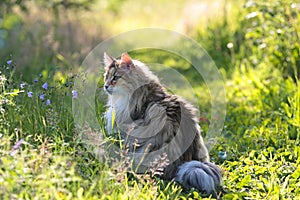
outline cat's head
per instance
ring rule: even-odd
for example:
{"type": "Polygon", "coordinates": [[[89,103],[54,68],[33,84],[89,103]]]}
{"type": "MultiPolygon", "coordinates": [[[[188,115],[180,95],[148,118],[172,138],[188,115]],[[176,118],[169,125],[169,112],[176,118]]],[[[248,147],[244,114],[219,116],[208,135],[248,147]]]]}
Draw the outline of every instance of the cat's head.
{"type": "Polygon", "coordinates": [[[107,93],[111,95],[116,94],[129,94],[142,85],[149,83],[149,81],[153,80],[158,81],[156,76],[153,75],[149,70],[146,65],[136,60],[131,59],[127,53],[123,53],[119,60],[112,57],[106,53],[104,53],[104,62],[105,66],[104,81],[104,89],[107,93]]]}

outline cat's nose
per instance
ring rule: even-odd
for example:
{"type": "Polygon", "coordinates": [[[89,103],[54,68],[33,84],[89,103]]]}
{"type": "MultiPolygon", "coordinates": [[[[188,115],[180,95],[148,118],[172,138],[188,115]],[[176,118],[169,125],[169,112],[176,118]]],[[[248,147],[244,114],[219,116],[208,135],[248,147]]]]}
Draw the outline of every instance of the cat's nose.
{"type": "Polygon", "coordinates": [[[104,86],[106,90],[108,89],[109,85],[107,84],[104,85],[104,86]]]}

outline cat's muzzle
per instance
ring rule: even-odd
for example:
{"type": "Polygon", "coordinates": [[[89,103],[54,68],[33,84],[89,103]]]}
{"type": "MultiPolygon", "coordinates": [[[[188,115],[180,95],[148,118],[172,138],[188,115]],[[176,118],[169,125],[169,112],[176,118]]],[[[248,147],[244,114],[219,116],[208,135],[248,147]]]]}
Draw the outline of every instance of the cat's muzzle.
{"type": "Polygon", "coordinates": [[[108,86],[110,85],[104,85],[104,89],[107,93],[111,95],[113,91],[114,90],[110,87],[108,86]]]}

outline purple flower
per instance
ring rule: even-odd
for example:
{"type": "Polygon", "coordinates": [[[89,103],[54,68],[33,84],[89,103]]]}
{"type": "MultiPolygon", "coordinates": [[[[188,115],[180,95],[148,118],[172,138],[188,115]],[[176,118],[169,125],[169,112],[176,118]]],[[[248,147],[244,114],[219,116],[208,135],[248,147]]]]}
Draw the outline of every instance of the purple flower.
{"type": "Polygon", "coordinates": [[[38,79],[34,79],[34,83],[37,83],[38,81],[38,79]]]}
{"type": "Polygon", "coordinates": [[[24,139],[22,139],[18,141],[12,148],[14,150],[18,149],[24,141],[24,139]]]}
{"type": "Polygon", "coordinates": [[[79,98],[78,97],[78,92],[76,90],[72,90],[72,97],[75,99],[79,98]]]}
{"type": "Polygon", "coordinates": [[[38,97],[42,100],[46,99],[45,98],[45,94],[42,94],[38,97]]]}
{"type": "Polygon", "coordinates": [[[25,89],[24,88],[26,84],[27,83],[21,83],[20,86],[21,89],[25,89]]]}
{"type": "Polygon", "coordinates": [[[7,63],[9,65],[13,64],[12,63],[12,60],[8,60],[7,63]]]}
{"type": "Polygon", "coordinates": [[[42,87],[43,89],[47,90],[48,88],[48,83],[47,82],[43,84],[42,87]]]}
{"type": "Polygon", "coordinates": [[[2,105],[5,105],[8,101],[5,97],[2,101],[2,105]]]}
{"type": "Polygon", "coordinates": [[[29,91],[30,92],[27,92],[28,97],[32,98],[33,96],[33,92],[29,91]]]}
{"type": "Polygon", "coordinates": [[[50,105],[51,103],[50,99],[47,99],[46,101],[46,105],[50,105]]]}
{"type": "Polygon", "coordinates": [[[16,155],[17,151],[20,147],[22,144],[23,142],[24,144],[24,139],[22,139],[18,141],[12,148],[10,154],[12,156],[16,155]]]}

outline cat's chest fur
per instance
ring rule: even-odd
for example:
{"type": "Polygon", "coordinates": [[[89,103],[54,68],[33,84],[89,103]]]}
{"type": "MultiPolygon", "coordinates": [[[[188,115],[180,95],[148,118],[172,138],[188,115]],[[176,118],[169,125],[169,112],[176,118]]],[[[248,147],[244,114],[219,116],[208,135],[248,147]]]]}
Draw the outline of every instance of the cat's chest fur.
{"type": "Polygon", "coordinates": [[[110,106],[113,108],[116,113],[116,117],[122,121],[126,121],[126,120],[128,113],[128,99],[129,99],[128,95],[114,95],[110,97],[109,102],[110,106]]]}
{"type": "Polygon", "coordinates": [[[119,129],[121,125],[124,128],[125,125],[130,123],[131,121],[129,111],[129,104],[128,106],[129,100],[129,96],[127,95],[112,95],[109,97],[108,104],[108,110],[106,114],[107,121],[108,125],[108,130],[111,134],[114,128],[116,130],[117,127],[112,127],[112,126],[115,122],[116,124],[118,127],[119,129]],[[113,117],[114,119],[116,121],[113,121],[113,117]]]}

